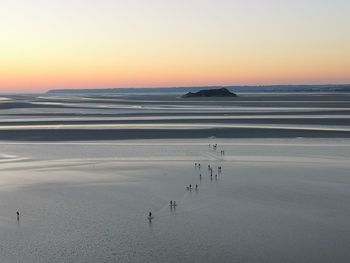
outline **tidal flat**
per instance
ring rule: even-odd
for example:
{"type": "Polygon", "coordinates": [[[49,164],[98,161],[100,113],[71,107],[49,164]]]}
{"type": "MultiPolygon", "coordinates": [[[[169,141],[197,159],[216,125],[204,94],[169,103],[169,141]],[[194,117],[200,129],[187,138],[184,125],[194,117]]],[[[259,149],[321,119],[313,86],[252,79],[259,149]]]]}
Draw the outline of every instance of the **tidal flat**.
{"type": "Polygon", "coordinates": [[[185,100],[175,96],[51,96],[47,95],[7,96],[0,101],[0,262],[237,262],[346,262],[350,255],[350,174],[349,104],[347,95],[320,94],[316,95],[253,95],[242,96],[235,100],[185,100]],[[169,207],[170,199],[178,202],[176,207],[169,207]],[[150,210],[153,214],[153,220],[146,219],[150,210]],[[212,177],[208,165],[214,169],[212,177]],[[21,214],[17,221],[16,210],[21,214]],[[218,173],[218,167],[222,167],[222,172],[218,173]],[[185,189],[191,184],[192,190],[185,189]]]}

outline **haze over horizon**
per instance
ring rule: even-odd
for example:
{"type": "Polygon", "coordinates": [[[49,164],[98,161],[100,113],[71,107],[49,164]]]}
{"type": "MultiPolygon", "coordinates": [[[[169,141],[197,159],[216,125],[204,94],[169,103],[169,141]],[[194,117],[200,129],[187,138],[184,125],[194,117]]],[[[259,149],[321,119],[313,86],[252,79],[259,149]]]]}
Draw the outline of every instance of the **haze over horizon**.
{"type": "Polygon", "coordinates": [[[155,0],[143,1],[131,0],[127,1],[117,0],[47,0],[3,0],[0,4],[0,92],[22,92],[44,91],[56,88],[97,88],[238,85],[303,84],[337,84],[350,83],[350,17],[350,2],[345,0],[325,1],[308,0],[304,1],[214,0],[155,0]]]}

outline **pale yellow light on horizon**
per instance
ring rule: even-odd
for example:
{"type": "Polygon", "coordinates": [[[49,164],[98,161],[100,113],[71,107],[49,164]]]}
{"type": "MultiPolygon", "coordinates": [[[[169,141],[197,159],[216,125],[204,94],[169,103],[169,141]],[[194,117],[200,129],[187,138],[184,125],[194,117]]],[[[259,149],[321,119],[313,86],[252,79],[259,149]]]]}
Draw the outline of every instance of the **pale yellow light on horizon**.
{"type": "MultiPolygon", "coordinates": [[[[180,1],[176,4],[165,1],[152,0],[146,4],[132,0],[130,6],[123,1],[104,0],[100,6],[97,1],[75,1],[72,8],[66,0],[51,5],[44,1],[29,0],[25,6],[22,1],[14,0],[18,6],[10,5],[10,13],[3,14],[6,23],[0,24],[0,90],[46,90],[51,88],[134,87],[198,85],[281,84],[314,83],[350,83],[350,31],[346,23],[350,21],[345,14],[349,5],[340,0],[333,9],[330,18],[325,16],[330,3],[321,5],[304,5],[302,10],[300,5],[287,1],[276,6],[268,0],[266,10],[251,9],[245,1],[203,1],[180,1]],[[86,5],[86,10],[78,10],[86,5]],[[205,3],[201,10],[200,3],[205,3]],[[314,8],[322,13],[314,12],[314,8]],[[272,6],[275,10],[268,11],[272,6]]],[[[250,4],[260,5],[257,1],[252,0],[250,4]]]]}

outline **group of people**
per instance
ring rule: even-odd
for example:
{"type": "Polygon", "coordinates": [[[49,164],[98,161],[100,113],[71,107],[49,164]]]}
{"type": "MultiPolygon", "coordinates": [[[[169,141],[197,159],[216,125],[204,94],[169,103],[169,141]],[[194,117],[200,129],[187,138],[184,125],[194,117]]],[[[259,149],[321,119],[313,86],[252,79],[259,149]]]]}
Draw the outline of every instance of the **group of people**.
{"type": "MultiPolygon", "coordinates": [[[[190,186],[186,186],[186,190],[188,191],[192,191],[193,187],[192,189],[192,184],[188,185],[190,186]]],[[[198,184],[195,185],[195,189],[197,192],[198,188],[198,184]]]]}
{"type": "MultiPolygon", "coordinates": [[[[213,175],[213,168],[209,163],[208,166],[208,170],[210,173],[210,177],[212,181],[213,175]]],[[[222,172],[222,167],[220,166],[217,167],[217,173],[215,174],[215,178],[217,181],[218,174],[221,174],[222,172]]],[[[174,200],[170,200],[170,204],[169,205],[171,209],[176,207],[177,205],[176,201],[174,200]]],[[[213,150],[217,150],[218,145],[216,144],[212,144],[214,145],[209,144],[209,147],[215,149],[213,150]]],[[[192,184],[189,184],[186,188],[187,191],[192,191],[193,187],[192,188],[192,184]]],[[[201,169],[201,164],[196,162],[194,165],[195,168],[201,169]]],[[[149,212],[148,219],[151,221],[153,218],[153,216],[151,212],[149,212]]],[[[221,155],[225,155],[225,151],[221,149],[220,153],[221,155]]],[[[198,191],[198,184],[195,184],[195,190],[198,191]]],[[[199,174],[200,180],[202,179],[202,173],[199,174]]]]}
{"type": "MultiPolygon", "coordinates": [[[[222,167],[220,166],[218,167],[217,168],[217,173],[215,174],[215,178],[217,178],[218,174],[221,174],[222,172],[222,167]]],[[[208,166],[208,171],[210,172],[210,176],[212,179],[213,175],[213,169],[209,164],[208,166]]],[[[201,178],[201,173],[200,176],[201,178]]]]}
{"type": "MultiPolygon", "coordinates": [[[[218,146],[218,144],[212,144],[214,145],[210,144],[209,143],[209,148],[211,148],[216,151],[218,146]]],[[[225,155],[225,151],[224,150],[220,150],[220,155],[223,156],[225,155]]]]}
{"type": "MultiPolygon", "coordinates": [[[[210,178],[212,181],[213,177],[213,171],[214,171],[212,166],[209,163],[208,165],[208,171],[210,174],[210,178]]],[[[223,173],[222,172],[222,166],[218,166],[217,169],[217,173],[215,173],[215,178],[217,181],[218,175],[219,174],[223,173]]],[[[200,167],[200,164],[196,163],[195,162],[195,167],[200,167]]],[[[188,190],[191,190],[191,185],[185,188],[188,190]]],[[[199,176],[200,180],[202,180],[202,173],[200,173],[199,176]]],[[[196,191],[198,186],[196,184],[196,191]]]]}
{"type": "Polygon", "coordinates": [[[209,144],[209,148],[211,148],[215,150],[217,149],[218,145],[219,144],[209,144]]]}
{"type": "Polygon", "coordinates": [[[199,163],[195,163],[195,168],[199,168],[200,169],[201,168],[201,164],[199,163]]]}

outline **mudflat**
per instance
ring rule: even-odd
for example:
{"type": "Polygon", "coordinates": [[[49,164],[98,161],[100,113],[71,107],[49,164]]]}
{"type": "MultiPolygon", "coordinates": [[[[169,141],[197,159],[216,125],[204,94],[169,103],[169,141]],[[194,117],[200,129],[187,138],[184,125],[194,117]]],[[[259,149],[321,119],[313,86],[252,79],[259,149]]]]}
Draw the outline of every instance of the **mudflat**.
{"type": "Polygon", "coordinates": [[[347,101],[347,94],[340,95],[320,94],[303,96],[299,94],[259,95],[251,94],[228,100],[187,100],[172,96],[50,96],[46,95],[4,96],[0,104],[10,104],[0,107],[0,262],[259,262],[345,262],[350,256],[350,208],[348,204],[350,199],[350,146],[348,121],[350,108],[347,101]],[[176,200],[177,207],[169,207],[170,200],[176,200]],[[16,103],[25,104],[31,107],[16,107],[16,103]],[[151,211],[154,218],[150,221],[147,214],[151,211]]]}
{"type": "Polygon", "coordinates": [[[234,98],[189,98],[185,99],[178,95],[77,95],[55,96],[46,94],[40,95],[9,95],[0,100],[0,140],[42,141],[144,139],[206,138],[210,137],[227,138],[292,138],[299,137],[318,138],[349,138],[350,113],[349,94],[336,94],[241,94],[234,98]]]}

